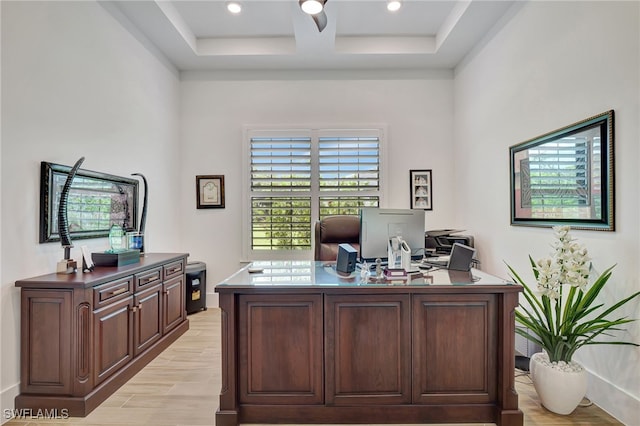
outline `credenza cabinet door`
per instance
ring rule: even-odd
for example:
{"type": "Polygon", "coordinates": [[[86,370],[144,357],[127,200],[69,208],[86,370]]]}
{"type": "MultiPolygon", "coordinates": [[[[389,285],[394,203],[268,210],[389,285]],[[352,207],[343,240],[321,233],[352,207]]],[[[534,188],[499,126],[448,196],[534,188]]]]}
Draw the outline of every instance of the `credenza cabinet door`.
{"type": "Polygon", "coordinates": [[[390,295],[327,295],[325,302],[325,317],[326,335],[325,348],[326,370],[326,401],[327,405],[376,404],[403,404],[411,402],[411,312],[410,295],[388,294],[390,295]]]}
{"type": "Polygon", "coordinates": [[[185,302],[185,287],[184,275],[179,275],[179,276],[163,283],[163,310],[162,314],[163,322],[163,335],[169,332],[184,321],[186,317],[185,302]]]}
{"type": "Polygon", "coordinates": [[[261,295],[240,295],[238,299],[238,348],[239,402],[245,404],[323,404],[323,348],[322,295],[261,295]]]}
{"type": "Polygon", "coordinates": [[[147,289],[143,292],[136,294],[134,298],[134,305],[132,309],[134,316],[134,356],[138,355],[152,345],[162,337],[162,283],[158,284],[147,289]]]}
{"type": "Polygon", "coordinates": [[[94,312],[94,385],[99,384],[133,359],[133,336],[134,332],[132,311],[133,301],[133,296],[129,296],[124,299],[94,312]]]}
{"type": "Polygon", "coordinates": [[[498,330],[496,294],[461,294],[459,295],[414,295],[413,308],[413,403],[431,404],[464,403],[487,403],[496,401],[497,354],[498,330]]]}
{"type": "Polygon", "coordinates": [[[72,390],[72,370],[71,366],[72,338],[71,320],[72,316],[72,291],[46,290],[37,289],[22,291],[21,323],[22,331],[21,351],[22,355],[20,392],[52,394],[70,394],[72,390]]]}

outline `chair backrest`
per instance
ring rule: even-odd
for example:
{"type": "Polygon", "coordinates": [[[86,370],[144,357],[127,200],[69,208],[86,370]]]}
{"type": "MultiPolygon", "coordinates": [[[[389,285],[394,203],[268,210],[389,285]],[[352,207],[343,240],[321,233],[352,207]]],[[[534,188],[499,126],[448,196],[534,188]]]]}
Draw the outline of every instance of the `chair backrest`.
{"type": "Polygon", "coordinates": [[[336,260],[338,251],[338,245],[342,243],[347,243],[354,247],[359,253],[360,220],[358,216],[350,215],[336,215],[332,216],[328,216],[317,222],[315,226],[315,251],[314,256],[315,260],[326,261],[336,260]]]}

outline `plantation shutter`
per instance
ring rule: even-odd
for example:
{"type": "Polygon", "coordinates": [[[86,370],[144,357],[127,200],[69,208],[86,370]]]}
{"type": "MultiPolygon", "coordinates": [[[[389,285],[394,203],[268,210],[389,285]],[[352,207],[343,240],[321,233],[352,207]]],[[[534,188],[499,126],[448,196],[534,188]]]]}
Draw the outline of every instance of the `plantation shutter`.
{"type": "Polygon", "coordinates": [[[311,248],[311,139],[307,137],[284,137],[280,138],[252,138],[250,143],[251,159],[251,236],[253,250],[291,250],[311,248]]]}
{"type": "Polygon", "coordinates": [[[368,206],[377,207],[379,203],[380,177],[380,141],[378,136],[347,137],[333,136],[320,136],[318,142],[318,148],[319,190],[321,194],[319,198],[319,215],[320,219],[329,215],[338,214],[358,214],[359,207],[368,206]]]}
{"type": "Polygon", "coordinates": [[[248,134],[250,163],[249,179],[250,239],[249,249],[254,252],[295,251],[311,250],[313,225],[315,221],[328,215],[343,214],[357,215],[361,206],[380,206],[380,170],[380,130],[347,129],[343,130],[294,130],[253,130],[248,134]]]}

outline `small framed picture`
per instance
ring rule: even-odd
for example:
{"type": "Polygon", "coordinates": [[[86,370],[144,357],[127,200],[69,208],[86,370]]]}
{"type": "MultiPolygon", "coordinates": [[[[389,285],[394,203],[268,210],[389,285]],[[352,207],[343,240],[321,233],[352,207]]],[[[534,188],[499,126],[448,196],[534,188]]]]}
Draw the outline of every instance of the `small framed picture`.
{"type": "Polygon", "coordinates": [[[211,208],[225,208],[224,175],[198,175],[196,178],[196,184],[197,206],[198,209],[211,208]]]}
{"type": "Polygon", "coordinates": [[[417,209],[432,210],[432,170],[410,170],[410,185],[411,207],[413,209],[417,209]]]}

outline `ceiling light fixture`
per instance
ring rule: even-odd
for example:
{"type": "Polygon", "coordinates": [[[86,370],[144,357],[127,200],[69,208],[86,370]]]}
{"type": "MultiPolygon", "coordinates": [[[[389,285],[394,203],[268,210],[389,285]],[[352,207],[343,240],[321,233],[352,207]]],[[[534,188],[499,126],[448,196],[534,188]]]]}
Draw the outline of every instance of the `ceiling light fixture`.
{"type": "Polygon", "coordinates": [[[389,0],[387,3],[387,9],[392,12],[394,12],[400,9],[402,5],[402,4],[401,0],[389,0]]]}
{"type": "Polygon", "coordinates": [[[315,15],[322,12],[324,6],[325,0],[299,0],[300,8],[306,13],[311,15],[315,15]]]}
{"type": "Polygon", "coordinates": [[[242,6],[239,2],[235,1],[227,1],[226,6],[228,11],[233,14],[237,14],[241,12],[242,10],[242,6]]]}

